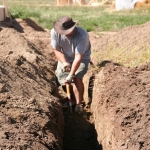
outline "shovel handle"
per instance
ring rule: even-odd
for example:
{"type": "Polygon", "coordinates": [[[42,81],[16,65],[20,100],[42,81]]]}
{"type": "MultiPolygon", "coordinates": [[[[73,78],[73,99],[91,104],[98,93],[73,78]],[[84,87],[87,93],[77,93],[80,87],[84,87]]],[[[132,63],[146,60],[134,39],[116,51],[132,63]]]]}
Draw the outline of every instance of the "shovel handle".
{"type": "Polygon", "coordinates": [[[66,90],[68,98],[68,99],[70,110],[71,114],[73,112],[72,109],[72,102],[71,98],[70,85],[67,81],[66,83],[66,90]]]}
{"type": "Polygon", "coordinates": [[[72,94],[70,92],[70,86],[68,82],[66,82],[66,91],[68,95],[72,94]]]}

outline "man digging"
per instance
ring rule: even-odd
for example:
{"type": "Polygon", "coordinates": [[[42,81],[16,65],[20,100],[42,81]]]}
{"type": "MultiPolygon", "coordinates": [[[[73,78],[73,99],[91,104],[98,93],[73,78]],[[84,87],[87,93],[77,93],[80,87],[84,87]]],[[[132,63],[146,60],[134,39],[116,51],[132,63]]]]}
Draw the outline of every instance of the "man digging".
{"type": "Polygon", "coordinates": [[[88,32],[81,28],[76,26],[76,25],[78,21],[73,21],[71,17],[67,16],[60,18],[58,21],[54,22],[54,25],[52,30],[51,31],[51,46],[53,47],[55,55],[58,61],[57,65],[56,74],[57,79],[61,86],[65,86],[65,83],[71,83],[72,87],[72,91],[75,98],[76,105],[75,110],[75,112],[79,112],[83,111],[82,105],[84,91],[84,87],[82,79],[83,77],[86,73],[88,69],[88,65],[90,61],[91,50],[91,46],[89,38],[88,32]],[[61,79],[64,77],[64,80],[61,79]]]}

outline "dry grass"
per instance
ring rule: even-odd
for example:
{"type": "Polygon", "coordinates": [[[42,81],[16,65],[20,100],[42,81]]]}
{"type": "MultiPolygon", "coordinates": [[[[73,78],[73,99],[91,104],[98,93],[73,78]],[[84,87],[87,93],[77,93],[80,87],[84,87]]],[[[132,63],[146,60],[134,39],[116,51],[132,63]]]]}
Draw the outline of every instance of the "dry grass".
{"type": "Polygon", "coordinates": [[[98,62],[99,65],[102,61],[109,60],[116,63],[126,66],[133,67],[143,64],[147,62],[149,62],[150,58],[150,48],[148,46],[144,46],[143,48],[139,50],[139,48],[134,48],[130,50],[130,51],[125,48],[120,49],[113,47],[109,46],[105,51],[101,51],[95,52],[92,53],[92,56],[96,62],[98,62]]]}

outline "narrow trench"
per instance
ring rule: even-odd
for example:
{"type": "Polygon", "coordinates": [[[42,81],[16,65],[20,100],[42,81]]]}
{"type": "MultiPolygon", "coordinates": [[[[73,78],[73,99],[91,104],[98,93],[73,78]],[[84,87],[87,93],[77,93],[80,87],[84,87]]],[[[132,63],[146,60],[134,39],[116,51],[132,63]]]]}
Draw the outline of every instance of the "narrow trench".
{"type": "Polygon", "coordinates": [[[92,123],[88,120],[87,120],[83,114],[75,114],[71,115],[70,113],[66,112],[64,114],[65,125],[64,130],[63,147],[63,149],[61,150],[102,150],[102,145],[99,145],[98,141],[97,140],[97,134],[93,123],[92,123]]]}
{"type": "MultiPolygon", "coordinates": [[[[64,110],[63,112],[64,116],[64,123],[65,121],[64,129],[63,146],[62,150],[103,150],[102,145],[99,144],[97,140],[97,133],[94,126],[92,119],[92,114],[89,107],[84,107],[84,112],[83,112],[79,114],[73,113],[72,115],[68,110],[64,110]]],[[[90,86],[93,85],[94,80],[94,76],[92,76],[89,81],[88,94],[91,101],[92,97],[92,92],[93,88],[90,86]]]]}

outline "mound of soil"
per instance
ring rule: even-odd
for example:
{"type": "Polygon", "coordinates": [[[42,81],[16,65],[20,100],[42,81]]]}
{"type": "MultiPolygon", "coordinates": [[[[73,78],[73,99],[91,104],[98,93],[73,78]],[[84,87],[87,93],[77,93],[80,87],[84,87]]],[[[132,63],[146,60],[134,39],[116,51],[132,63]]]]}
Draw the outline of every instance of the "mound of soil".
{"type": "MultiPolygon", "coordinates": [[[[91,42],[93,51],[94,51],[96,57],[96,53],[100,54],[99,53],[99,51],[104,51],[108,49],[121,49],[125,50],[125,51],[130,53],[131,50],[136,50],[137,52],[143,49],[149,49],[150,45],[149,34],[150,36],[150,29],[149,31],[150,26],[150,22],[148,22],[146,23],[141,25],[135,26],[130,26],[125,28],[118,32],[103,32],[98,34],[98,35],[91,33],[89,33],[90,35],[91,42]]],[[[97,62],[93,57],[92,60],[95,65],[100,62],[97,62]]]]}
{"type": "MultiPolygon", "coordinates": [[[[36,45],[37,39],[35,43],[30,41],[25,37],[26,33],[18,30],[18,24],[23,28],[26,21],[22,21],[23,26],[18,22],[14,21],[13,26],[17,28],[3,27],[0,33],[0,98],[0,149],[4,150],[9,149],[25,149],[35,149],[37,150],[56,149],[60,150],[62,146],[63,130],[64,123],[61,105],[58,98],[54,95],[57,95],[57,87],[54,70],[55,62],[54,55],[53,57],[52,53],[48,60],[41,50],[44,44],[44,41],[40,48],[36,45]]],[[[27,25],[28,32],[32,32],[32,36],[36,37],[43,36],[44,38],[45,31],[41,31],[39,35],[35,34],[37,31],[27,25]]],[[[7,24],[10,22],[6,22],[7,24]]]]}
{"type": "Polygon", "coordinates": [[[149,75],[150,71],[150,63],[146,64],[142,66],[130,69],[108,62],[105,66],[95,77],[93,92],[93,96],[91,109],[92,109],[94,117],[95,127],[98,134],[98,140],[103,146],[103,150],[117,150],[115,149],[121,150],[125,149],[132,150],[148,150],[150,146],[150,140],[149,142],[150,136],[150,79],[149,75]]]}
{"type": "MultiPolygon", "coordinates": [[[[104,150],[122,150],[126,149],[131,150],[148,150],[150,146],[150,141],[147,139],[150,139],[150,79],[149,75],[150,71],[150,63],[144,64],[140,66],[133,68],[127,68],[125,67],[110,61],[96,62],[94,58],[92,58],[95,64],[99,64],[100,68],[96,70],[99,73],[94,73],[89,70],[84,79],[86,90],[90,92],[84,94],[84,99],[88,105],[91,105],[91,111],[93,115],[93,120],[98,137],[97,138],[98,142],[104,150]]],[[[116,33],[110,33],[106,35],[105,33],[100,33],[105,35],[95,35],[89,32],[92,45],[92,50],[96,53],[100,51],[104,51],[109,48],[115,48],[120,49],[125,48],[128,53],[133,49],[139,50],[144,48],[148,48],[150,45],[149,37],[150,33],[150,22],[142,25],[131,27],[127,27],[120,31],[116,33]]]]}
{"type": "MultiPolygon", "coordinates": [[[[19,19],[10,21],[8,18],[6,21],[0,23],[0,99],[0,148],[3,150],[10,149],[14,150],[20,149],[27,150],[62,150],[120,150],[149,150],[150,144],[149,140],[150,138],[150,79],[149,75],[150,71],[150,63],[145,64],[134,68],[127,68],[118,64],[108,61],[95,63],[101,64],[99,69],[96,74],[91,65],[84,79],[85,88],[84,99],[85,103],[84,112],[80,114],[71,114],[67,111],[63,111],[62,106],[62,99],[66,98],[66,94],[61,88],[57,86],[55,75],[56,60],[50,45],[50,32],[42,28],[30,19],[23,20],[19,19]]],[[[93,51],[106,50],[113,42],[113,46],[119,48],[125,47],[129,50],[136,47],[142,48],[144,42],[148,46],[150,45],[149,38],[149,30],[150,22],[143,25],[132,27],[128,27],[117,33],[111,33],[104,35],[99,35],[92,32],[89,33],[93,51]]]]}

